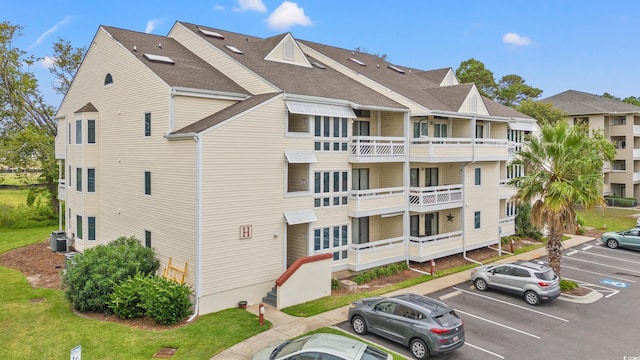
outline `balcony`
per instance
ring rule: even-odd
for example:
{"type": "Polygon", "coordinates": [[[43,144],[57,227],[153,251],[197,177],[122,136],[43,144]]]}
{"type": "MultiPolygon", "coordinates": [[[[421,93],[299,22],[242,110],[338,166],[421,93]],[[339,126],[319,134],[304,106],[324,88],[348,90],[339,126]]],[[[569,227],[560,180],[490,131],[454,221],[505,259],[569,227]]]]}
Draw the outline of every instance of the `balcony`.
{"type": "Polygon", "coordinates": [[[462,231],[454,231],[446,233],[429,236],[410,237],[409,252],[409,259],[412,261],[423,262],[454,254],[460,253],[462,248],[462,231]]]}
{"type": "Polygon", "coordinates": [[[66,181],[63,179],[58,179],[58,200],[62,201],[66,201],[66,181]]]}
{"type": "Polygon", "coordinates": [[[350,156],[349,161],[353,163],[382,162],[395,162],[404,161],[407,153],[405,141],[405,137],[391,137],[369,136],[355,136],[350,139],[349,147],[350,149],[350,156]]]}
{"type": "Polygon", "coordinates": [[[361,190],[354,190],[350,191],[349,211],[349,216],[356,217],[371,216],[394,212],[401,212],[405,210],[406,206],[406,193],[404,187],[394,187],[392,188],[371,189],[361,190]]]}
{"type": "Polygon", "coordinates": [[[494,139],[452,138],[442,138],[423,137],[412,139],[410,154],[412,161],[425,161],[429,162],[448,161],[483,161],[506,160],[509,158],[509,150],[515,151],[515,145],[508,146],[509,142],[505,139],[494,139]]]}
{"type": "Polygon", "coordinates": [[[517,188],[507,184],[511,180],[509,179],[504,179],[499,181],[499,187],[498,191],[499,199],[508,199],[517,193],[517,188]]]}
{"type": "Polygon", "coordinates": [[[463,184],[455,184],[453,185],[436,186],[426,187],[411,187],[410,189],[409,198],[410,210],[417,212],[428,212],[461,207],[463,206],[463,184]]]}
{"type": "Polygon", "coordinates": [[[350,244],[349,269],[353,271],[359,271],[400,261],[406,260],[406,249],[404,237],[396,237],[359,244],[350,244]]]}
{"type": "Polygon", "coordinates": [[[501,237],[506,236],[514,235],[516,233],[515,222],[515,216],[512,216],[508,217],[499,219],[499,234],[501,237]]]}

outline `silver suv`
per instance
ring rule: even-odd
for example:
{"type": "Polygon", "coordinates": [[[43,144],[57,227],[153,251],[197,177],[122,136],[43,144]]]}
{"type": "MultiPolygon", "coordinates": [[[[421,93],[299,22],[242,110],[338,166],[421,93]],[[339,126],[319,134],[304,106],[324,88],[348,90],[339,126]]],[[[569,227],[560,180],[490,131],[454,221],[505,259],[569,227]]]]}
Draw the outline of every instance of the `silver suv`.
{"type": "Polygon", "coordinates": [[[517,261],[504,264],[485,265],[472,269],[471,274],[471,279],[478,290],[484,291],[490,288],[523,295],[526,302],[532,305],[538,305],[543,301],[555,299],[560,296],[561,292],[559,282],[559,278],[552,269],[541,262],[521,261],[517,261]]]}

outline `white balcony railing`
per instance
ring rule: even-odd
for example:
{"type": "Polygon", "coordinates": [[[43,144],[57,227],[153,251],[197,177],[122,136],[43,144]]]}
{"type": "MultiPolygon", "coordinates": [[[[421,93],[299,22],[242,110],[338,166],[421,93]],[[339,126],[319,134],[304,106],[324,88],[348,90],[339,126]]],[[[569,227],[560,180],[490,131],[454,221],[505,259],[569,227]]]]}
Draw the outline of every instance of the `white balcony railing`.
{"type": "Polygon", "coordinates": [[[368,189],[362,190],[350,190],[350,195],[349,208],[350,216],[360,216],[380,214],[390,211],[401,211],[405,209],[406,205],[406,193],[404,187],[393,187],[391,188],[368,189]]]}
{"type": "Polygon", "coordinates": [[[507,160],[509,156],[514,156],[516,147],[505,139],[485,138],[451,138],[429,137],[415,138],[411,140],[411,149],[410,154],[412,158],[417,157],[424,157],[432,160],[445,161],[448,159],[455,159],[456,161],[479,160],[497,160],[502,159],[507,160]],[[509,153],[510,150],[514,152],[513,154],[509,153]]]}
{"type": "Polygon", "coordinates": [[[499,224],[500,236],[502,237],[506,236],[513,235],[516,233],[515,224],[515,216],[511,216],[499,219],[499,224]]]}
{"type": "Polygon", "coordinates": [[[517,192],[517,188],[507,184],[511,180],[509,179],[503,179],[499,181],[499,198],[502,199],[510,198],[512,196],[517,192]]]}
{"type": "Polygon", "coordinates": [[[405,237],[396,237],[385,239],[358,244],[350,244],[349,266],[351,270],[358,271],[392,263],[406,259],[406,254],[405,237]]]}
{"type": "Polygon", "coordinates": [[[462,241],[462,231],[455,231],[451,232],[428,236],[410,236],[409,252],[411,261],[423,262],[460,252],[462,241]]]}
{"type": "Polygon", "coordinates": [[[403,137],[363,136],[355,136],[350,139],[349,148],[350,146],[351,156],[358,158],[381,159],[388,158],[393,159],[403,157],[407,154],[405,142],[405,138],[403,137]]]}
{"type": "Polygon", "coordinates": [[[58,182],[58,200],[65,201],[66,201],[66,183],[64,179],[59,179],[58,182]]]}
{"type": "Polygon", "coordinates": [[[454,184],[452,185],[424,187],[410,187],[409,200],[410,206],[419,207],[430,207],[447,204],[456,204],[461,205],[463,194],[463,184],[454,184]]]}

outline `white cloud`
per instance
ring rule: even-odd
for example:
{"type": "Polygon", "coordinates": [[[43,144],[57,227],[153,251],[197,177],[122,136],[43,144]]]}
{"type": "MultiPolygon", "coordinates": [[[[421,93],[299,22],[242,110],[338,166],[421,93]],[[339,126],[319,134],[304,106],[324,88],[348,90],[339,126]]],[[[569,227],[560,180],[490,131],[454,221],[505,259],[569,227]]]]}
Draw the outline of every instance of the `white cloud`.
{"type": "Polygon", "coordinates": [[[162,24],[162,20],[160,19],[154,19],[147,21],[147,22],[145,30],[145,33],[152,33],[153,31],[157,26],[162,24]]]}
{"type": "Polygon", "coordinates": [[[294,25],[308,26],[313,24],[309,17],[304,14],[304,9],[297,4],[289,1],[284,1],[279,7],[275,9],[273,13],[268,17],[267,21],[269,28],[279,30],[285,30],[294,25]]]}
{"type": "Polygon", "coordinates": [[[520,34],[514,33],[506,33],[502,38],[503,42],[507,44],[512,44],[514,45],[525,46],[529,45],[533,42],[528,37],[519,35],[520,34]]]}
{"type": "Polygon", "coordinates": [[[233,10],[237,12],[251,11],[255,11],[263,13],[267,11],[266,7],[263,3],[262,0],[238,0],[238,7],[234,7],[233,10]]]}
{"type": "Polygon", "coordinates": [[[38,61],[38,65],[42,67],[43,68],[48,69],[52,68],[55,62],[55,58],[49,56],[45,56],[45,57],[41,59],[38,61]]]}
{"type": "Polygon", "coordinates": [[[54,33],[59,30],[59,28],[65,25],[70,22],[71,18],[72,17],[67,15],[64,19],[60,21],[52,27],[47,30],[37,39],[35,43],[29,46],[29,48],[32,48],[38,45],[49,35],[54,33]]]}
{"type": "Polygon", "coordinates": [[[225,7],[223,5],[217,4],[213,6],[213,9],[216,11],[225,11],[225,7]]]}

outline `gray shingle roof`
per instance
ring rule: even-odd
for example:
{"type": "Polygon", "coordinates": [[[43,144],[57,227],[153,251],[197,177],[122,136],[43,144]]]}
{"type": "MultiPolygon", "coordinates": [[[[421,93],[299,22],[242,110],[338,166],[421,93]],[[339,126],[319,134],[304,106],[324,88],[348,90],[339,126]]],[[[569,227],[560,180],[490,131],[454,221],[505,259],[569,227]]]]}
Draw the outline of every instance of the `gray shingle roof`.
{"type": "Polygon", "coordinates": [[[210,127],[218,124],[249,109],[250,109],[282,93],[270,93],[268,94],[264,94],[252,96],[242,101],[238,102],[202,119],[183,128],[173,132],[173,134],[196,133],[203,131],[210,127]]]}
{"type": "Polygon", "coordinates": [[[89,102],[73,113],[75,113],[92,112],[99,112],[91,102],[89,102]]]}
{"type": "Polygon", "coordinates": [[[501,104],[496,102],[491,99],[486,97],[481,97],[488,111],[491,116],[504,117],[510,118],[529,119],[534,119],[526,114],[521,113],[510,107],[501,104]]]}
{"type": "MultiPolygon", "coordinates": [[[[321,69],[314,67],[305,67],[286,63],[264,60],[270,52],[286,34],[279,35],[264,39],[188,23],[180,22],[184,26],[222,51],[284,92],[288,93],[333,99],[348,100],[360,105],[369,106],[378,106],[401,109],[406,109],[406,107],[328,67],[321,69]],[[208,36],[201,33],[198,28],[216,32],[224,36],[224,40],[208,36]],[[224,46],[231,45],[242,51],[244,54],[235,54],[224,46]]],[[[309,58],[310,62],[318,59],[309,58]]]]}
{"type": "Polygon", "coordinates": [[[555,107],[561,109],[569,115],[608,114],[623,113],[640,113],[640,107],[620,101],[589,93],[572,90],[566,91],[538,101],[550,103],[555,107]]]}
{"type": "Polygon", "coordinates": [[[210,90],[240,94],[249,95],[249,92],[201,59],[175,40],[167,37],[137,32],[106,26],[102,26],[112,37],[123,45],[129,52],[135,56],[170,86],[210,90]],[[174,64],[157,61],[151,61],[144,57],[144,53],[168,57],[173,60],[174,64]]]}

